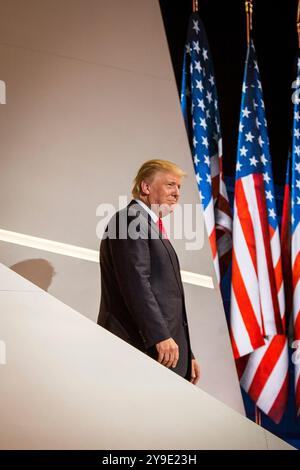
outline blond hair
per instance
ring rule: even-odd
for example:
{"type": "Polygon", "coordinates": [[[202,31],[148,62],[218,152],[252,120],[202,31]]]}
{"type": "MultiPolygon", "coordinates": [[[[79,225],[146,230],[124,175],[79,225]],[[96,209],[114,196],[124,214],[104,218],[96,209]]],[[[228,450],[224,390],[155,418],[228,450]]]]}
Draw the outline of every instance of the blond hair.
{"type": "Polygon", "coordinates": [[[166,160],[157,159],[153,159],[145,162],[140,168],[135,178],[133,183],[132,194],[133,198],[139,198],[141,191],[141,182],[145,180],[151,181],[157,172],[170,172],[175,174],[180,177],[186,176],[186,173],[178,166],[174,163],[166,160]]]}

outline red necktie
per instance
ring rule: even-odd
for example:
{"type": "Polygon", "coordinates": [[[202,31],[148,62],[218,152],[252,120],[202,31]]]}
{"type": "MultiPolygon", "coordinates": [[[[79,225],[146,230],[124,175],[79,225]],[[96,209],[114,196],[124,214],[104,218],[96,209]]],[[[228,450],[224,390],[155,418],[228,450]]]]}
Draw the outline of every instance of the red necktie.
{"type": "Polygon", "coordinates": [[[159,228],[160,233],[161,233],[163,238],[168,240],[169,239],[161,218],[158,218],[157,223],[157,224],[159,228]]]}

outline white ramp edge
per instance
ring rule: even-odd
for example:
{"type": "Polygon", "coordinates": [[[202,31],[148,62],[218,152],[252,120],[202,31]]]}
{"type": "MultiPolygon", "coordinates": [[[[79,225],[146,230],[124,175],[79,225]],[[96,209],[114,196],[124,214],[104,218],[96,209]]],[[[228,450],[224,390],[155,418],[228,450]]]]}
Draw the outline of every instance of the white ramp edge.
{"type": "Polygon", "coordinates": [[[1,391],[0,410],[1,422],[0,449],[166,449],[270,449],[293,449],[289,445],[167,369],[56,299],[0,264],[0,296],[0,375],[1,391]]]}

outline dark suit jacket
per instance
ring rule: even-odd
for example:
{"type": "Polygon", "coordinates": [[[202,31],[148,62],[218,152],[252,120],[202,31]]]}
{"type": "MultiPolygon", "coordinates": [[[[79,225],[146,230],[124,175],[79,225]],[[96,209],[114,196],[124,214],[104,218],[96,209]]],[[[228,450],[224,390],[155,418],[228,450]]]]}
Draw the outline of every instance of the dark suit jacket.
{"type": "Polygon", "coordinates": [[[169,241],[162,238],[158,228],[149,215],[138,203],[132,201],[125,209],[116,213],[109,222],[100,246],[101,288],[101,300],[98,324],[115,334],[127,342],[156,359],[157,355],[155,344],[165,339],[172,337],[179,347],[179,360],[175,369],[171,369],[183,377],[190,378],[191,352],[183,290],[178,259],[174,249],[169,241]]]}

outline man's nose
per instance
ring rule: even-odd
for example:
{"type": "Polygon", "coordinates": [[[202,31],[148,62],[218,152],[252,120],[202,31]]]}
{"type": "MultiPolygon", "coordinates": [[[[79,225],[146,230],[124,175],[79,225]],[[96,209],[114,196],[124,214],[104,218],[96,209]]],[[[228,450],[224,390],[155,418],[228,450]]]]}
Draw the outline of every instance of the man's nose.
{"type": "Polygon", "coordinates": [[[180,191],[179,187],[175,186],[174,189],[174,194],[179,197],[180,193],[180,191]]]}

